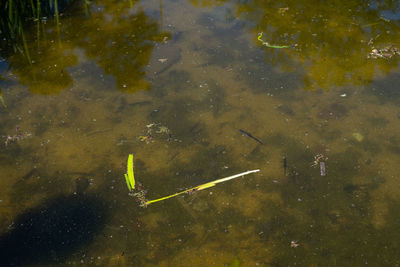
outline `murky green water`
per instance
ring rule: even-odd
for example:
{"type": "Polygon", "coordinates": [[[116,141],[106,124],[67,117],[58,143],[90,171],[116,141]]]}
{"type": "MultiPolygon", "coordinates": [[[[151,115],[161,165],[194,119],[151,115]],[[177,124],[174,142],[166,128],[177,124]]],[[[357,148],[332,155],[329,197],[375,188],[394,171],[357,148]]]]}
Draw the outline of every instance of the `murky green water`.
{"type": "Polygon", "coordinates": [[[0,104],[0,215],[0,254],[4,265],[52,266],[57,265],[112,266],[271,266],[400,266],[400,200],[399,196],[400,122],[399,55],[393,53],[382,58],[373,58],[372,49],[400,48],[399,0],[380,3],[364,1],[182,1],[124,1],[98,0],[87,4],[88,10],[76,2],[62,9],[58,26],[53,18],[42,18],[28,23],[24,30],[25,43],[14,44],[15,51],[2,44],[0,68],[0,88],[4,102],[0,104]],[[124,178],[126,159],[131,152],[135,157],[135,177],[147,191],[147,199],[155,199],[216,179],[253,169],[261,169],[258,173],[239,178],[193,194],[166,200],[141,208],[128,191],[124,178]],[[321,177],[319,162],[312,164],[319,153],[325,157],[326,175],[321,177]],[[258,38],[260,31],[264,42],[290,48],[273,48],[262,45],[258,38]],[[260,140],[263,144],[240,133],[240,128],[260,140]],[[150,132],[152,139],[142,140],[150,132]]]}

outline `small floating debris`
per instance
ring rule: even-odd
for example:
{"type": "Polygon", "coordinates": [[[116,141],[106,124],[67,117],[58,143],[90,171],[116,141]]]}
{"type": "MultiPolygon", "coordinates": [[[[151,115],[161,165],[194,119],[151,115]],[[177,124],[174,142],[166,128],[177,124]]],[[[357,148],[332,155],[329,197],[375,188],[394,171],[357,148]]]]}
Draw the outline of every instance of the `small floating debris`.
{"type": "Polygon", "coordinates": [[[292,46],[284,45],[274,45],[270,44],[267,42],[262,40],[262,38],[263,32],[259,32],[261,33],[258,33],[258,38],[257,38],[262,44],[263,45],[270,48],[275,48],[280,49],[285,48],[289,48],[292,46]]]}
{"type": "Polygon", "coordinates": [[[299,245],[298,241],[292,240],[290,243],[290,247],[293,248],[297,248],[300,244],[299,245]]]}
{"type": "Polygon", "coordinates": [[[287,12],[289,9],[289,7],[285,7],[283,8],[279,8],[278,11],[279,14],[284,15],[286,11],[287,12]]]}
{"type": "Polygon", "coordinates": [[[394,56],[396,55],[400,55],[399,49],[395,46],[393,45],[391,45],[381,49],[373,48],[370,53],[369,52],[368,58],[376,59],[381,58],[389,59],[394,56]]]}
{"type": "Polygon", "coordinates": [[[314,156],[314,160],[312,164],[311,163],[311,167],[317,167],[319,164],[320,170],[321,177],[322,176],[326,176],[326,172],[325,163],[328,159],[328,157],[327,157],[322,154],[318,154],[314,156]]]}
{"type": "Polygon", "coordinates": [[[363,135],[357,132],[356,132],[352,134],[352,136],[356,141],[361,142],[363,141],[364,137],[363,135]]]}
{"type": "Polygon", "coordinates": [[[150,143],[150,141],[154,138],[149,134],[145,135],[142,135],[138,137],[139,140],[143,142],[143,141],[147,143],[146,144],[150,143]]]}
{"type": "Polygon", "coordinates": [[[322,162],[321,160],[320,165],[320,172],[321,176],[326,176],[325,162],[322,162]]]}
{"type": "Polygon", "coordinates": [[[172,137],[170,130],[165,126],[164,126],[159,123],[151,123],[146,125],[146,128],[143,135],[138,136],[138,139],[143,142],[147,142],[145,143],[148,144],[154,140],[155,136],[160,135],[166,135],[168,136],[167,140],[170,141],[172,137]]]}
{"type": "Polygon", "coordinates": [[[15,143],[26,138],[31,137],[32,134],[30,133],[25,133],[21,131],[19,126],[16,126],[15,130],[16,132],[16,134],[12,135],[13,136],[9,135],[5,136],[6,140],[5,142],[5,146],[7,146],[13,143],[15,143]]]}

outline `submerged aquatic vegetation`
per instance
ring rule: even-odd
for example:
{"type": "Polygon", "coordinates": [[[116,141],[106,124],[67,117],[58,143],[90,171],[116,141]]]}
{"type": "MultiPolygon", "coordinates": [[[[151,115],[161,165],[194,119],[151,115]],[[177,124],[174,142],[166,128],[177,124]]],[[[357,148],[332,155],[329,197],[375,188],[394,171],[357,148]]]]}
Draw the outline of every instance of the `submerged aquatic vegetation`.
{"type": "Polygon", "coordinates": [[[378,58],[382,58],[389,59],[395,55],[400,55],[399,49],[393,45],[391,45],[389,46],[381,49],[373,48],[371,51],[368,56],[368,58],[376,59],[378,58]]]}
{"type": "Polygon", "coordinates": [[[5,109],[6,107],[7,109],[7,106],[4,99],[2,95],[1,88],[0,91],[0,101],[5,109]]]}
{"type": "Polygon", "coordinates": [[[39,30],[39,24],[47,19],[47,17],[59,17],[59,8],[60,4],[64,8],[72,3],[74,1],[66,0],[32,0],[28,1],[20,0],[5,0],[0,2],[0,27],[2,38],[5,41],[2,48],[5,49],[4,45],[7,46],[11,46],[15,52],[19,52],[24,53],[30,63],[30,57],[24,33],[24,27],[28,25],[32,25],[32,22],[36,23],[39,30]],[[22,41],[22,47],[20,42],[20,41],[22,41]]]}
{"type": "Polygon", "coordinates": [[[158,135],[167,135],[168,137],[168,139],[166,140],[170,141],[172,137],[171,132],[166,126],[164,126],[159,123],[149,123],[151,124],[147,124],[145,129],[144,131],[144,135],[142,135],[138,136],[138,139],[143,142],[146,142],[146,144],[151,143],[149,142],[153,141],[154,137],[158,135]]]}
{"type": "Polygon", "coordinates": [[[32,134],[30,133],[22,132],[19,127],[20,126],[16,126],[16,130],[15,128],[16,133],[13,135],[8,135],[5,137],[6,141],[5,142],[5,146],[7,146],[13,143],[15,143],[26,138],[31,136],[32,134]]]}
{"type": "Polygon", "coordinates": [[[257,37],[258,41],[259,41],[265,46],[271,48],[279,48],[277,49],[285,48],[289,48],[292,46],[282,45],[274,45],[270,44],[267,42],[262,40],[262,37],[263,33],[261,32],[259,33],[258,34],[258,39],[257,37]]]}

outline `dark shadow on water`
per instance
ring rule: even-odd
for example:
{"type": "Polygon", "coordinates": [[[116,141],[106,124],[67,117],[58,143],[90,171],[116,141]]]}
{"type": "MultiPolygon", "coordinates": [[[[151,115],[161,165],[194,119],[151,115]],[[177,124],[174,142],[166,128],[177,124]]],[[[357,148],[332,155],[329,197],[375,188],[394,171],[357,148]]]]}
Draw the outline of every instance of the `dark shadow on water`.
{"type": "Polygon", "coordinates": [[[92,195],[79,195],[74,195],[57,197],[46,202],[22,214],[14,221],[13,228],[0,237],[0,255],[2,266],[12,266],[63,262],[66,258],[75,252],[80,248],[90,243],[95,235],[102,229],[105,224],[109,214],[104,201],[92,195]]]}
{"type": "Polygon", "coordinates": [[[398,74],[393,74],[388,77],[388,78],[380,80],[374,81],[371,85],[366,88],[366,93],[368,93],[376,96],[382,103],[386,103],[391,102],[398,105],[400,104],[400,91],[397,86],[393,86],[399,84],[400,80],[400,75],[398,74]]]}

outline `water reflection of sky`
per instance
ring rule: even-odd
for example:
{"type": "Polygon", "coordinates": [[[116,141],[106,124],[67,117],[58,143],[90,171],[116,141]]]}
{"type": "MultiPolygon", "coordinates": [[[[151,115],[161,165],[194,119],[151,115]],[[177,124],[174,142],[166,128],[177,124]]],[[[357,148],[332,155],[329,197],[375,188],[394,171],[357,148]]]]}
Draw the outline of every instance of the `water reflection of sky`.
{"type": "Polygon", "coordinates": [[[63,12],[58,30],[52,19],[40,25],[39,36],[36,25],[24,27],[30,63],[23,45],[17,44],[25,53],[1,50],[7,69],[1,89],[7,108],[0,109],[0,166],[2,173],[0,192],[0,244],[4,262],[18,264],[91,264],[115,266],[225,266],[269,266],[352,265],[395,266],[400,260],[395,248],[399,246],[398,229],[399,190],[397,167],[400,155],[399,120],[398,56],[387,59],[369,59],[368,55],[374,47],[399,46],[398,24],[385,13],[397,9],[397,4],[384,3],[374,6],[362,1],[352,1],[343,3],[210,1],[102,1],[91,3],[88,16],[79,6],[63,12]],[[195,193],[153,204],[143,210],[128,193],[123,176],[128,153],[134,153],[135,177],[147,191],[147,198],[153,199],[243,171],[260,168],[260,172],[195,193]],[[325,155],[326,176],[321,176],[318,164],[312,163],[319,154],[325,155]],[[276,45],[292,45],[291,49],[265,47],[257,39],[259,32],[263,32],[263,40],[276,45]],[[22,133],[26,136],[6,146],[5,138],[22,133]],[[240,129],[261,140],[263,145],[240,133],[240,129]],[[24,255],[19,252],[19,243],[24,241],[24,255]],[[160,131],[160,127],[168,128],[170,136],[160,131]],[[73,236],[81,231],[82,237],[73,236]],[[291,247],[292,241],[300,246],[291,247]]]}

